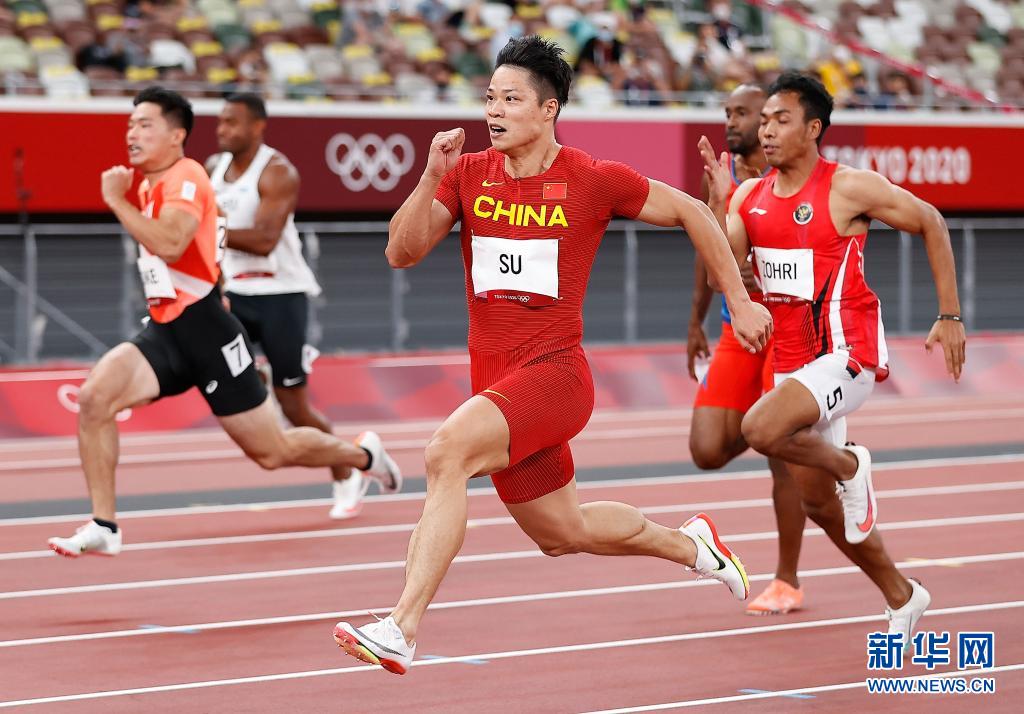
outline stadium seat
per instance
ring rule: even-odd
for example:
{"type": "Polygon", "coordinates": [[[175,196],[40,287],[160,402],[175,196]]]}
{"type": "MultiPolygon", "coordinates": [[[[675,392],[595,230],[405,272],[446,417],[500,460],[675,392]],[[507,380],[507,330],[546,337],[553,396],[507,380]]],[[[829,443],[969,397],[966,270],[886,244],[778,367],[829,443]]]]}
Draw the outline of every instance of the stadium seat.
{"type": "Polygon", "coordinates": [[[175,40],[160,39],[152,42],[150,46],[150,63],[156,67],[180,67],[190,74],[195,72],[196,67],[194,55],[181,43],[175,40]]]}
{"type": "Polygon", "coordinates": [[[303,48],[309,65],[316,77],[322,82],[330,82],[343,79],[345,75],[345,69],[339,50],[332,46],[320,44],[309,44],[303,48]]]}
{"type": "Polygon", "coordinates": [[[274,80],[283,83],[288,81],[290,77],[312,75],[311,70],[305,54],[298,46],[288,42],[272,42],[264,47],[263,56],[274,80]]]}
{"type": "Polygon", "coordinates": [[[59,37],[53,36],[34,38],[29,44],[30,50],[34,56],[36,65],[40,68],[52,66],[60,66],[71,65],[73,61],[71,55],[63,41],[59,37]]]}
{"type": "Polygon", "coordinates": [[[35,66],[34,59],[26,43],[21,38],[13,36],[0,36],[0,73],[11,72],[32,72],[35,66]]]}
{"type": "Polygon", "coordinates": [[[85,76],[70,64],[62,66],[50,66],[41,69],[39,73],[40,81],[44,88],[47,96],[55,98],[68,99],[81,99],[89,96],[89,83],[85,76]]]}
{"type": "Polygon", "coordinates": [[[236,23],[226,23],[214,25],[214,34],[217,39],[224,47],[226,52],[234,52],[250,46],[252,38],[248,30],[240,24],[236,23]]]}

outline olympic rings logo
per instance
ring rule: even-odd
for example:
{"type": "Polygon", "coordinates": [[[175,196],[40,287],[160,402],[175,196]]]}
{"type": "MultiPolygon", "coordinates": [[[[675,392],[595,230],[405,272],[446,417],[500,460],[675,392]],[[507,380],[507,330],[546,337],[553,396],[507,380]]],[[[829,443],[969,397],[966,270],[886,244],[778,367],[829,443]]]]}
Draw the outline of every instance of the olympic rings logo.
{"type": "MultiPolygon", "coordinates": [[[[78,414],[80,410],[80,406],[78,402],[78,398],[80,391],[80,385],[68,384],[65,383],[59,386],[56,393],[57,399],[60,404],[71,413],[78,414]]],[[[132,408],[127,408],[118,412],[115,417],[117,422],[124,422],[131,418],[132,414],[132,408]]]]}
{"type": "Polygon", "coordinates": [[[328,168],[339,176],[344,186],[351,191],[360,192],[371,186],[379,192],[388,192],[395,188],[402,176],[409,172],[414,163],[415,153],[411,140],[405,134],[394,134],[385,139],[373,133],[363,135],[358,140],[346,133],[338,133],[329,140],[325,148],[325,158],[328,168]]]}

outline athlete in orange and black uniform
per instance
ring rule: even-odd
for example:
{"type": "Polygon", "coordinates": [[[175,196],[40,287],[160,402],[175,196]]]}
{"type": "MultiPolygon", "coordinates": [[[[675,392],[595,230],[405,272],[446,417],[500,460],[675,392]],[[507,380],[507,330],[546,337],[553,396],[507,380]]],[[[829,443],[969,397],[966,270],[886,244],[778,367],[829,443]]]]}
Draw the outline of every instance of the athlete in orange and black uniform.
{"type": "Polygon", "coordinates": [[[119,454],[116,413],[197,387],[230,437],[260,466],[270,469],[290,465],[316,467],[343,465],[397,479],[398,471],[375,433],[365,432],[356,446],[309,427],[284,430],[253,365],[252,350],[242,325],[223,305],[218,285],[220,244],[218,210],[213,188],[201,164],[184,157],[184,144],[194,123],[191,105],[177,93],[153,86],[136,95],[126,137],[130,164],[146,176],[140,187],[141,212],[124,197],[132,182],[132,170],[119,165],[104,172],[100,183],[104,200],[140,247],[139,269],[150,310],[148,325],[134,338],[111,349],[96,363],[79,394],[79,449],[95,516],[68,538],[50,538],[50,547],[62,556],[75,557],[85,553],[115,555],[121,550],[122,534],[115,521],[115,471],[119,454]]]}

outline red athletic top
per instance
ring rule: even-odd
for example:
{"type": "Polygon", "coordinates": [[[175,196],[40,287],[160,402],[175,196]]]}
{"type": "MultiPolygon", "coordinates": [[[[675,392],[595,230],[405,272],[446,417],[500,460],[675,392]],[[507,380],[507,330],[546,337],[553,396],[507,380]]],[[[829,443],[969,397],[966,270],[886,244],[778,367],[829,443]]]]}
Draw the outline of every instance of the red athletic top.
{"type": "Polygon", "coordinates": [[[772,172],[760,180],[741,204],[739,211],[755,254],[755,270],[761,282],[774,323],[774,356],[776,373],[789,373],[828,353],[847,350],[856,366],[875,369],[883,376],[888,361],[878,298],[866,284],[862,257],[867,235],[841,236],[836,230],[829,209],[829,197],[837,163],[820,159],[804,187],[792,197],[781,198],[772,193],[778,173],[772,172]]]}
{"type": "MultiPolygon", "coordinates": [[[[167,323],[181,315],[185,308],[203,298],[216,286],[220,273],[218,258],[218,210],[212,185],[203,167],[193,159],[181,158],[163,174],[154,186],[150,186],[148,180],[144,180],[138,188],[144,215],[156,220],[164,207],[171,207],[185,211],[200,222],[196,232],[180,259],[167,266],[176,295],[174,299],[149,299],[149,313],[156,322],[167,323]]],[[[140,243],[140,252],[147,253],[140,243]]]]}
{"type": "Polygon", "coordinates": [[[436,195],[456,220],[460,219],[469,319],[469,348],[471,353],[515,352],[518,365],[535,357],[581,344],[583,332],[582,305],[593,262],[607,225],[614,215],[635,219],[647,201],[649,181],[625,164],[595,159],[579,149],[563,146],[548,170],[540,175],[516,180],[504,172],[505,155],[493,149],[461,156],[455,167],[443,178],[436,195]]]}

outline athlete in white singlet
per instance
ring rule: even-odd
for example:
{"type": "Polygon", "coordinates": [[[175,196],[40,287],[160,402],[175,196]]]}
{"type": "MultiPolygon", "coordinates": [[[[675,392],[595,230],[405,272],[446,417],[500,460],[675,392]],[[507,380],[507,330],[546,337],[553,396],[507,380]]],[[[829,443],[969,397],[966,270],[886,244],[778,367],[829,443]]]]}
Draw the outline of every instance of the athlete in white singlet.
{"type": "MultiPolygon", "coordinates": [[[[294,425],[312,426],[330,434],[332,424],[310,404],[306,381],[318,352],[307,343],[308,300],[322,291],[305,259],[293,216],[299,192],[298,173],[285,156],[262,142],[268,113],[262,100],[254,94],[230,95],[219,117],[217,136],[221,153],[210,157],[207,164],[220,208],[227,216],[227,245],[222,268],[231,311],[240,319],[253,343],[259,344],[271,367],[274,394],[286,418],[294,425]]],[[[343,467],[334,467],[332,519],[352,518],[359,513],[368,482],[361,471],[343,467]]],[[[382,492],[397,492],[401,480],[381,480],[382,492]]]]}

